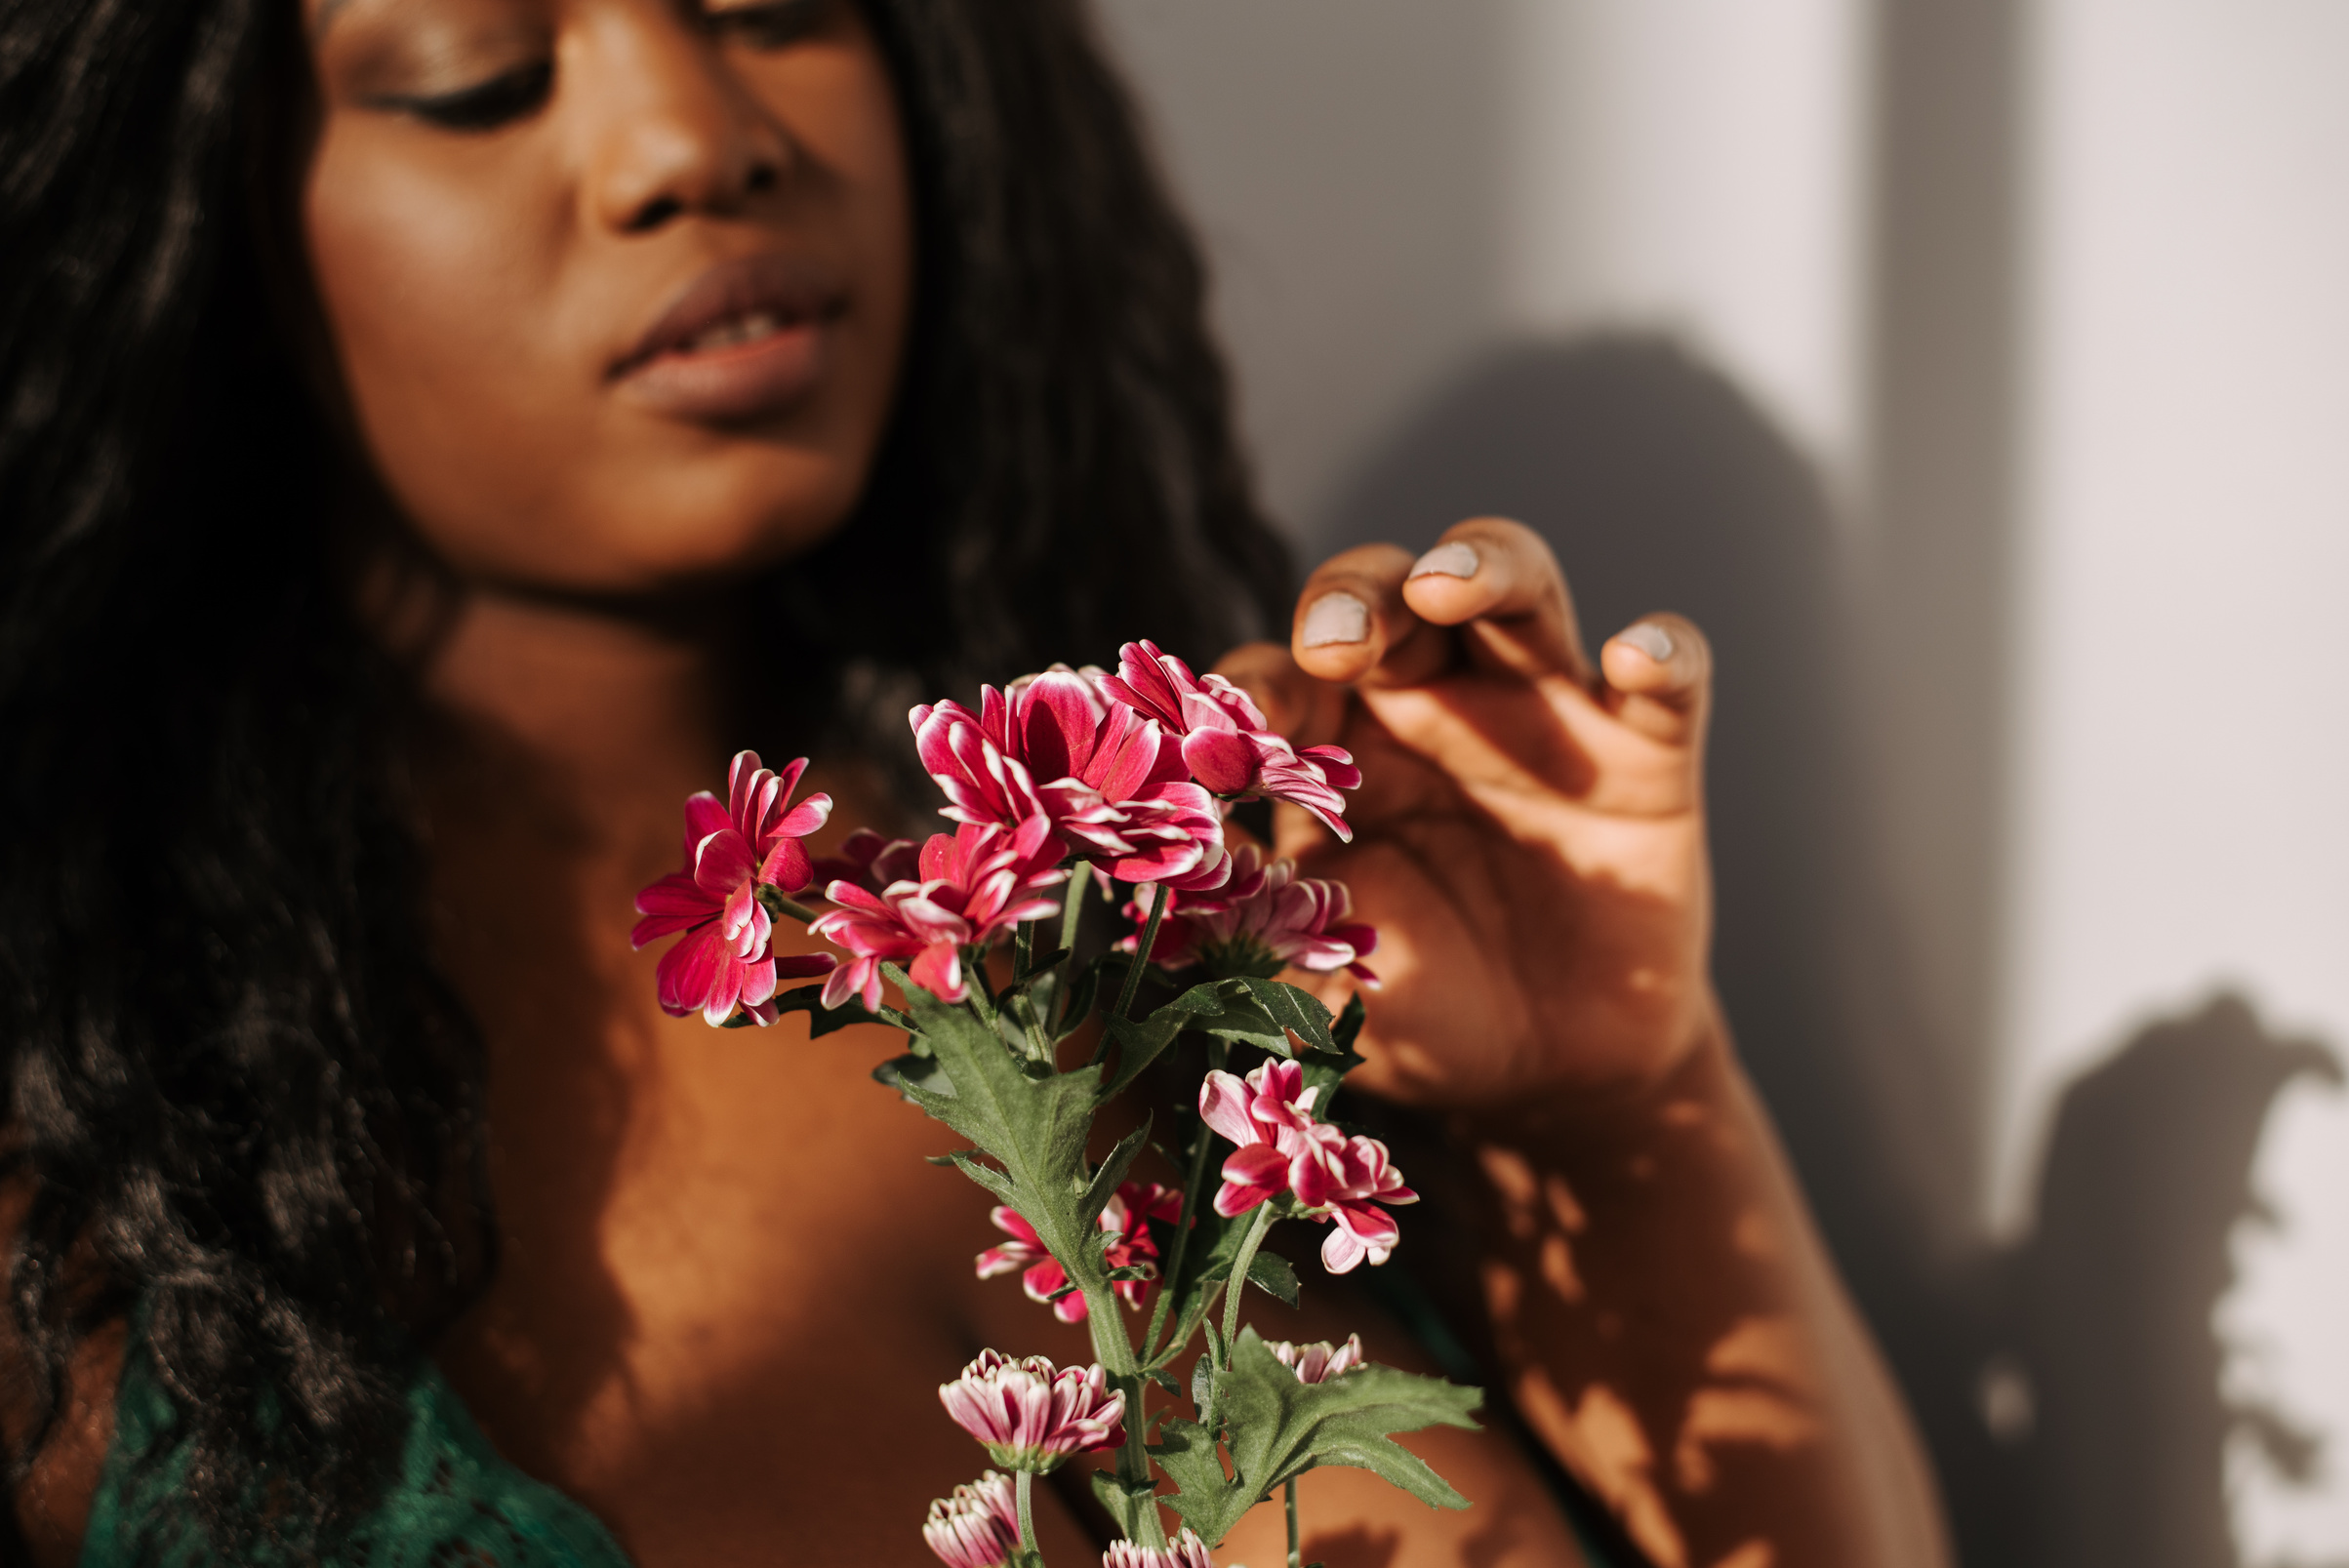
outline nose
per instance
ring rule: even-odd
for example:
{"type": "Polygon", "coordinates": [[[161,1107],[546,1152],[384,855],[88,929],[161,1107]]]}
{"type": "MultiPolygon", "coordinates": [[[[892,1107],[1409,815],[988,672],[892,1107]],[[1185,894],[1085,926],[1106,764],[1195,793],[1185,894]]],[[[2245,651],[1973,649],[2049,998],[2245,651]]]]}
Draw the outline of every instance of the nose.
{"type": "Polygon", "coordinates": [[[573,78],[585,89],[577,99],[594,118],[586,194],[596,221],[619,233],[648,232],[686,213],[731,214],[755,195],[778,184],[792,153],[788,135],[730,71],[716,44],[664,0],[603,8],[602,23],[584,39],[573,78]]]}

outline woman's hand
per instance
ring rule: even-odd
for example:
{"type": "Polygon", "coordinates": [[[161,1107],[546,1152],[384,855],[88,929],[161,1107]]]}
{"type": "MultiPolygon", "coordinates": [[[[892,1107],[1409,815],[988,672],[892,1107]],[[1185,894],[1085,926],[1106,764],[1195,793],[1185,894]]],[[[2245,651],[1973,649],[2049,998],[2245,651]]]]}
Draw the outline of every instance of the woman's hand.
{"type": "Polygon", "coordinates": [[[1702,634],[1679,616],[1649,615],[1607,641],[1594,666],[1581,643],[1565,581],[1547,543],[1520,523],[1482,517],[1458,524],[1417,560],[1393,544],[1356,547],[1322,564],[1301,593],[1290,651],[1262,643],[1239,649],[1219,668],[1254,695],[1272,724],[1301,744],[1336,743],[1352,750],[1365,777],[1347,809],[1355,842],[1343,845],[1297,807],[1276,808],[1274,845],[1310,874],[1343,878],[1381,941],[1372,964],[1385,983],[1368,1000],[1363,1086],[1402,1100],[1452,1106],[1643,1087],[1663,1077],[1717,1028],[1707,968],[1711,916],[1700,772],[1712,661],[1702,634]]]}

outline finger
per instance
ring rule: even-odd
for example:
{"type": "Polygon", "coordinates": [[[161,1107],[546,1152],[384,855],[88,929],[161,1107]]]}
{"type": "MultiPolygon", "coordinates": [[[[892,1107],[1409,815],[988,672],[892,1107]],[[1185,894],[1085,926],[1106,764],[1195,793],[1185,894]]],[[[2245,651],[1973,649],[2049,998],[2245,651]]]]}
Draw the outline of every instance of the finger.
{"type": "Polygon", "coordinates": [[[1402,591],[1413,558],[1397,546],[1374,543],[1346,551],[1323,563],[1310,578],[1300,598],[1292,632],[1292,652],[1301,669],[1321,680],[1343,684],[1415,684],[1431,677],[1451,661],[1450,636],[1426,624],[1406,604],[1402,591]]]}
{"type": "Polygon", "coordinates": [[[1581,643],[1566,580],[1546,541],[1523,524],[1504,518],[1472,518],[1448,529],[1439,543],[1415,561],[1402,589],[1406,603],[1425,623],[1459,627],[1459,643],[1471,664],[1528,677],[1562,673],[1588,686],[1592,667],[1581,643]]]}
{"type": "Polygon", "coordinates": [[[1301,667],[1287,646],[1271,642],[1255,642],[1234,649],[1213,670],[1242,689],[1264,714],[1269,727],[1301,747],[1336,743],[1345,718],[1346,688],[1315,678],[1301,667]]]}
{"type": "Polygon", "coordinates": [[[1600,652],[1606,687],[1601,700],[1626,726],[1668,744],[1694,744],[1701,740],[1710,707],[1713,660],[1708,642],[1693,623],[1676,614],[1652,614],[1641,619],[1609,639],[1600,652]]]}

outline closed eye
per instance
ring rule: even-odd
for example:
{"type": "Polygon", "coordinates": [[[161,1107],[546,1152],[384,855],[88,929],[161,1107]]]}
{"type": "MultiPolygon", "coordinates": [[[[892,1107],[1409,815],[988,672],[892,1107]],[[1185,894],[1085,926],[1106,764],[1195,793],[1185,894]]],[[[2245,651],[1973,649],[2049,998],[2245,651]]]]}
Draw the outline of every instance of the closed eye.
{"type": "Polygon", "coordinates": [[[447,93],[428,95],[387,95],[372,100],[373,106],[403,112],[438,128],[463,133],[479,133],[495,130],[533,114],[548,100],[554,70],[550,60],[540,60],[512,68],[474,85],[447,93]]]}
{"type": "Polygon", "coordinates": [[[737,39],[754,49],[773,50],[790,46],[822,32],[834,20],[838,0],[765,0],[761,3],[711,6],[704,12],[704,24],[719,37],[737,39]]]}

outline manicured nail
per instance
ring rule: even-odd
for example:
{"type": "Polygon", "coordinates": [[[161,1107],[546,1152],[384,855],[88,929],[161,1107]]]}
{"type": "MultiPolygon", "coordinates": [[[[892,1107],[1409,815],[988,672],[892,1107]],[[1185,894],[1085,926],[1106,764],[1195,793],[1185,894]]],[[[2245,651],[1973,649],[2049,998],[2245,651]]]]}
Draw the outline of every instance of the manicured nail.
{"type": "Polygon", "coordinates": [[[1360,599],[1346,591],[1331,591],[1316,599],[1308,610],[1301,630],[1300,642],[1307,648],[1365,642],[1368,634],[1368,608],[1360,599]]]}
{"type": "Polygon", "coordinates": [[[1469,543],[1454,542],[1440,544],[1429,550],[1418,559],[1408,576],[1413,579],[1429,575],[1442,575],[1466,580],[1474,577],[1480,567],[1480,559],[1476,549],[1469,543]]]}
{"type": "Polygon", "coordinates": [[[1674,653],[1675,645],[1671,636],[1662,626],[1653,623],[1642,622],[1628,628],[1619,634],[1619,639],[1638,649],[1659,664],[1668,662],[1674,653]]]}

